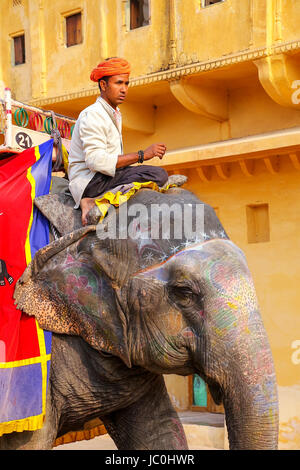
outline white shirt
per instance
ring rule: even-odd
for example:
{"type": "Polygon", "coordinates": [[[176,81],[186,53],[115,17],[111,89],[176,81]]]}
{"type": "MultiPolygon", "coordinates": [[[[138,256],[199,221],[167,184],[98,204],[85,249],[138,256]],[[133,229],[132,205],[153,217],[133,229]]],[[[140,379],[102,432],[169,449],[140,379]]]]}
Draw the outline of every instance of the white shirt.
{"type": "Polygon", "coordinates": [[[119,109],[115,110],[102,98],[98,97],[95,103],[82,111],[77,119],[72,136],[69,157],[69,166],[68,170],[69,184],[70,191],[76,203],[75,208],[79,207],[84,190],[97,171],[106,175],[115,176],[116,167],[118,156],[123,153],[122,134],[122,118],[119,109]]]}

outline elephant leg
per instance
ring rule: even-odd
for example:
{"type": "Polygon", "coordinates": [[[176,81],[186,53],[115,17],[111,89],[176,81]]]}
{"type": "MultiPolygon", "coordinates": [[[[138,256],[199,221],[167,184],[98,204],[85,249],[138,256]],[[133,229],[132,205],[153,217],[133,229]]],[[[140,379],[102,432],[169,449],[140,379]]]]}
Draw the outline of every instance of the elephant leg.
{"type": "Polygon", "coordinates": [[[8,434],[3,435],[0,439],[0,450],[51,450],[55,439],[47,430],[44,425],[42,429],[35,431],[31,431],[15,432],[8,434]]]}
{"type": "Polygon", "coordinates": [[[177,414],[172,405],[162,376],[158,376],[151,389],[151,391],[141,397],[138,401],[126,408],[112,413],[110,415],[101,417],[108,432],[114,441],[119,450],[184,450],[188,449],[187,443],[183,427],[177,414]]]}

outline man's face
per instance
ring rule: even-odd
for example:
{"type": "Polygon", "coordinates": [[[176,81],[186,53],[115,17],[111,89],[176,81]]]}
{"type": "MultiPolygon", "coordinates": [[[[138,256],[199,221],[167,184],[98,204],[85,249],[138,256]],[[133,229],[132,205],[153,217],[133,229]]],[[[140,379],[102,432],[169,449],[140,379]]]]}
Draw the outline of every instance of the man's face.
{"type": "Polygon", "coordinates": [[[127,96],[129,83],[129,74],[122,74],[120,75],[116,75],[109,78],[108,85],[104,80],[100,81],[101,91],[101,95],[111,106],[115,108],[119,105],[123,103],[127,96]]]}

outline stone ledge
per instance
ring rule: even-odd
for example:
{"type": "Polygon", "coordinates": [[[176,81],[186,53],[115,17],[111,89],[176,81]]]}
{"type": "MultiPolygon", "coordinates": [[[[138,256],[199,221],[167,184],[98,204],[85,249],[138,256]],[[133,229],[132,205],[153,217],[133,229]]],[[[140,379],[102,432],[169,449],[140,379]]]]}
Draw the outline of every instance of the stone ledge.
{"type": "MultiPolygon", "coordinates": [[[[132,77],[130,84],[131,87],[141,86],[160,81],[168,81],[180,78],[187,75],[193,75],[217,69],[244,62],[248,62],[267,57],[276,54],[284,53],[291,54],[296,53],[300,48],[300,41],[296,40],[291,42],[277,43],[269,47],[264,47],[252,49],[224,56],[207,61],[193,63],[180,66],[136,77],[132,77]]],[[[31,99],[30,104],[42,107],[61,102],[98,95],[98,88],[95,86],[75,92],[52,97],[39,97],[31,99]]]]}
{"type": "MultiPolygon", "coordinates": [[[[219,162],[229,162],[240,161],[246,159],[256,159],[270,157],[274,155],[286,155],[300,151],[300,126],[271,132],[214,142],[197,146],[176,149],[168,151],[163,161],[163,166],[168,170],[174,168],[189,168],[206,165],[214,165],[219,162]]],[[[150,165],[157,166],[162,166],[161,160],[153,159],[150,165]]]]}

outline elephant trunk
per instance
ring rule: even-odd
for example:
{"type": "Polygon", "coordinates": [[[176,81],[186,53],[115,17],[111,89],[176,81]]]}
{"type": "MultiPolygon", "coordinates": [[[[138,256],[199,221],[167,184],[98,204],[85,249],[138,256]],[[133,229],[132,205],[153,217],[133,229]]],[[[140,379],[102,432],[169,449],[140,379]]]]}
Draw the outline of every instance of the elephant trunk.
{"type": "Polygon", "coordinates": [[[223,401],[230,449],[246,449],[250,450],[257,449],[265,450],[270,449],[276,449],[278,444],[278,402],[276,378],[272,355],[267,337],[258,311],[252,313],[252,320],[242,332],[240,328],[233,343],[226,341],[221,353],[217,353],[217,358],[212,351],[213,362],[216,366],[210,365],[207,380],[212,392],[212,396],[218,401],[223,401]],[[225,372],[222,378],[218,377],[221,363],[225,372]],[[255,330],[255,335],[251,334],[251,330],[255,330]],[[210,372],[213,366],[214,371],[210,372]]]}
{"type": "Polygon", "coordinates": [[[243,373],[234,372],[235,377],[231,381],[228,390],[224,390],[223,402],[225,410],[226,423],[228,434],[230,449],[249,450],[269,450],[277,448],[278,440],[278,416],[277,393],[275,375],[262,375],[259,382],[257,376],[254,384],[249,382],[248,378],[243,377],[243,373]]]}
{"type": "Polygon", "coordinates": [[[225,413],[230,449],[276,449],[278,444],[278,402],[275,370],[272,355],[267,336],[258,308],[253,310],[246,316],[242,309],[230,318],[229,311],[224,309],[222,315],[222,329],[220,322],[212,327],[213,335],[199,336],[196,364],[198,372],[208,383],[212,395],[217,404],[223,402],[225,413]]]}
{"type": "MultiPolygon", "coordinates": [[[[252,276],[242,254],[234,247],[227,250],[225,255],[207,268],[206,288],[203,288],[204,294],[204,320],[200,318],[199,322],[206,333],[204,342],[206,350],[203,373],[213,392],[213,397],[220,398],[224,404],[230,449],[276,449],[278,444],[278,402],[275,369],[269,343],[260,312],[252,276]]],[[[201,328],[198,335],[201,340],[201,328]]]]}

